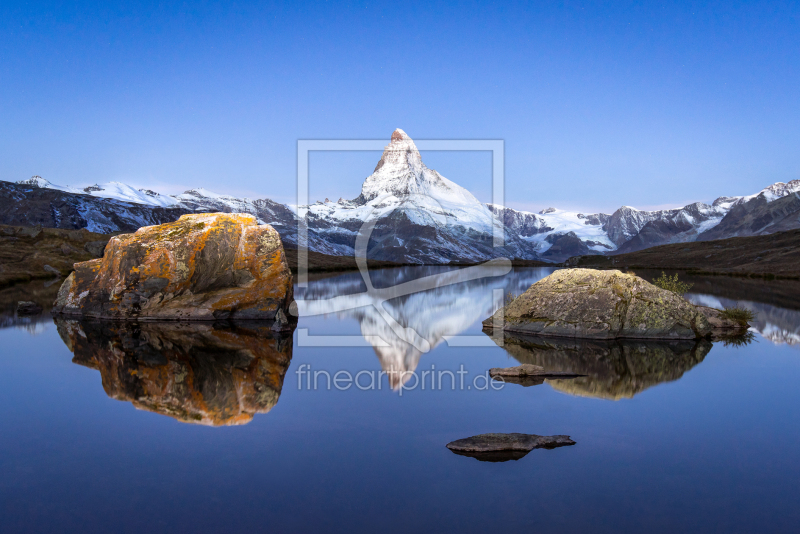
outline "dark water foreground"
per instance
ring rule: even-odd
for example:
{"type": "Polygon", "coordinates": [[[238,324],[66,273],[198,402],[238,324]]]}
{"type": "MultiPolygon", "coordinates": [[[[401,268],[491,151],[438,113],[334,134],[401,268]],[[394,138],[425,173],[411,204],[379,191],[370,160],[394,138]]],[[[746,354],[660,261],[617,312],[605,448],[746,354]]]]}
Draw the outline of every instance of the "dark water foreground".
{"type": "MultiPolygon", "coordinates": [[[[277,335],[261,324],[116,324],[17,318],[5,302],[0,339],[0,532],[210,532],[214,531],[475,532],[505,528],[599,532],[795,532],[800,530],[800,324],[800,300],[781,282],[698,280],[690,300],[711,305],[744,305],[757,312],[751,343],[663,342],[603,343],[507,337],[501,346],[481,332],[480,322],[493,311],[498,294],[521,291],[550,271],[518,268],[510,274],[467,280],[451,273],[437,289],[382,301],[385,296],[367,293],[358,273],[321,279],[295,291],[305,315],[292,336],[277,335]],[[484,459],[455,454],[444,446],[457,439],[493,432],[570,436],[576,445],[484,459]],[[534,385],[486,386],[487,369],[529,363],[586,376],[534,385]]],[[[442,269],[416,268],[373,272],[373,284],[386,289],[419,277],[441,275],[442,269]]],[[[41,282],[0,295],[0,300],[51,298],[41,282]]]]}

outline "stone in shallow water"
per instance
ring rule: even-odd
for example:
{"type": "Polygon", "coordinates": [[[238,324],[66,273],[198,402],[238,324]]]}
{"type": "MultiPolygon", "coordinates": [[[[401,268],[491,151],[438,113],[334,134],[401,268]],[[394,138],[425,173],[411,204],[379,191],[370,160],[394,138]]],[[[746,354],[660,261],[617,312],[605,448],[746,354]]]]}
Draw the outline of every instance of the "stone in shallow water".
{"type": "Polygon", "coordinates": [[[714,337],[724,337],[745,332],[749,328],[749,324],[745,323],[739,323],[722,315],[722,311],[714,308],[696,305],[696,309],[703,314],[713,330],[714,337]]]}
{"type": "Polygon", "coordinates": [[[40,314],[43,310],[42,306],[34,302],[30,301],[18,301],[16,310],[18,315],[36,315],[40,314]]]}
{"type": "Polygon", "coordinates": [[[539,448],[551,449],[564,446],[574,445],[575,442],[565,435],[546,436],[518,433],[488,433],[454,441],[446,445],[448,449],[457,454],[473,457],[479,460],[497,462],[497,461],[518,460],[532,450],[539,448]]]}
{"type": "Polygon", "coordinates": [[[576,378],[584,375],[574,373],[559,371],[549,371],[540,366],[529,364],[523,364],[519,366],[503,368],[490,368],[489,373],[490,377],[496,381],[520,385],[526,387],[543,384],[545,379],[567,379],[576,378]]]}
{"type": "Polygon", "coordinates": [[[695,339],[711,335],[711,328],[705,316],[681,296],[657,287],[636,276],[615,270],[562,269],[534,284],[524,293],[484,322],[484,327],[491,328],[496,322],[502,324],[504,331],[545,336],[599,339],[631,338],[636,339],[695,339]]]}
{"type": "Polygon", "coordinates": [[[53,313],[88,318],[156,320],[191,320],[274,319],[279,310],[286,311],[293,300],[292,278],[278,233],[270,225],[258,225],[253,215],[214,213],[185,215],[173,223],[141,228],[136,233],[115,236],[108,242],[103,258],[75,264],[75,270],[62,285],[53,309],[53,313]]]}

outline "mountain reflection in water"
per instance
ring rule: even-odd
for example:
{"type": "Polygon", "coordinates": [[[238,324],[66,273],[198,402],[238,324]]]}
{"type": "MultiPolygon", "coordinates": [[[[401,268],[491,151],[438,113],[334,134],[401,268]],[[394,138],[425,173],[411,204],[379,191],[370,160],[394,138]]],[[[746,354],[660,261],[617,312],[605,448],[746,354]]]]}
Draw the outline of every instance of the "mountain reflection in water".
{"type": "Polygon", "coordinates": [[[375,288],[388,288],[424,277],[437,277],[439,288],[396,297],[384,302],[367,292],[360,273],[351,273],[310,282],[308,288],[296,290],[295,297],[301,299],[300,316],[335,313],[340,317],[351,317],[358,320],[362,336],[370,341],[383,369],[395,372],[388,375],[392,388],[400,386],[400,377],[407,381],[411,376],[407,373],[416,370],[423,352],[399,336],[381,315],[376,306],[380,306],[403,327],[413,329],[433,348],[442,343],[446,336],[456,336],[494,313],[498,304],[494,299],[493,289],[502,288],[503,293],[521,294],[537,281],[552,273],[554,268],[532,268],[515,270],[498,277],[498,270],[485,266],[482,278],[470,279],[475,267],[470,270],[447,267],[426,266],[378,270],[370,272],[370,278],[375,288]],[[339,312],[342,301],[347,301],[349,309],[339,312]]]}
{"type": "Polygon", "coordinates": [[[506,333],[503,348],[520,363],[537,365],[549,370],[588,375],[567,380],[546,380],[554,389],[575,395],[617,400],[623,398],[630,398],[654,385],[679,379],[687,371],[702,361],[713,346],[709,340],[651,341],[629,340],[590,340],[532,337],[506,333]]]}
{"type": "Polygon", "coordinates": [[[155,323],[81,322],[56,318],[58,333],[73,355],[73,362],[98,370],[106,393],[111,398],[132,403],[136,408],[167,415],[180,421],[213,426],[246,424],[258,413],[266,413],[277,403],[292,355],[292,333],[277,335],[263,324],[155,323]]]}

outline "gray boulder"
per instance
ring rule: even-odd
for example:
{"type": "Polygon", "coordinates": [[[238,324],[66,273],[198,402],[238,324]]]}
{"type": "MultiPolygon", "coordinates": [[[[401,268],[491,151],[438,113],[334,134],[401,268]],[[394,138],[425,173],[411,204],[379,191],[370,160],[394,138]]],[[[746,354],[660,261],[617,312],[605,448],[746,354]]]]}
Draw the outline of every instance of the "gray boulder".
{"type": "Polygon", "coordinates": [[[695,339],[710,336],[712,329],[704,314],[681,296],[657,287],[637,276],[616,270],[565,269],[557,271],[533,285],[524,293],[484,322],[484,326],[490,328],[498,321],[505,331],[544,336],[598,339],[630,338],[635,339],[695,339]]]}

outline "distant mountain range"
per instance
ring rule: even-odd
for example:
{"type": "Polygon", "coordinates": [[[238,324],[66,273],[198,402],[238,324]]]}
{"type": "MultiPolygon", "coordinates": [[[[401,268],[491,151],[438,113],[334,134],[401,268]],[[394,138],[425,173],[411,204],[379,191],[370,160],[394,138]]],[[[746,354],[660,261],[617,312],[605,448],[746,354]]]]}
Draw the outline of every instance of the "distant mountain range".
{"type": "Polygon", "coordinates": [[[550,208],[534,213],[482,203],[467,190],[425,166],[412,139],[397,128],[372,174],[366,178],[356,199],[318,202],[298,209],[266,199],[248,199],[217,194],[200,188],[173,196],[116,182],[82,188],[55,185],[37,176],[15,183],[0,181],[0,223],[36,225],[63,228],[83,228],[102,233],[132,231],[139,227],[171,221],[188,212],[247,212],[276,227],[288,247],[298,247],[298,222],[307,226],[309,250],[332,255],[353,255],[357,233],[367,219],[376,221],[368,247],[369,258],[414,263],[476,262],[499,256],[559,262],[576,255],[625,253],[663,244],[765,234],[800,227],[800,180],[776,183],[755,194],[741,197],[720,197],[710,204],[698,202],[672,210],[642,211],[625,205],[611,214],[584,214],[550,208]],[[492,230],[500,224],[506,239],[503,247],[492,247],[492,230]],[[297,213],[306,213],[300,222],[297,213]]]}

